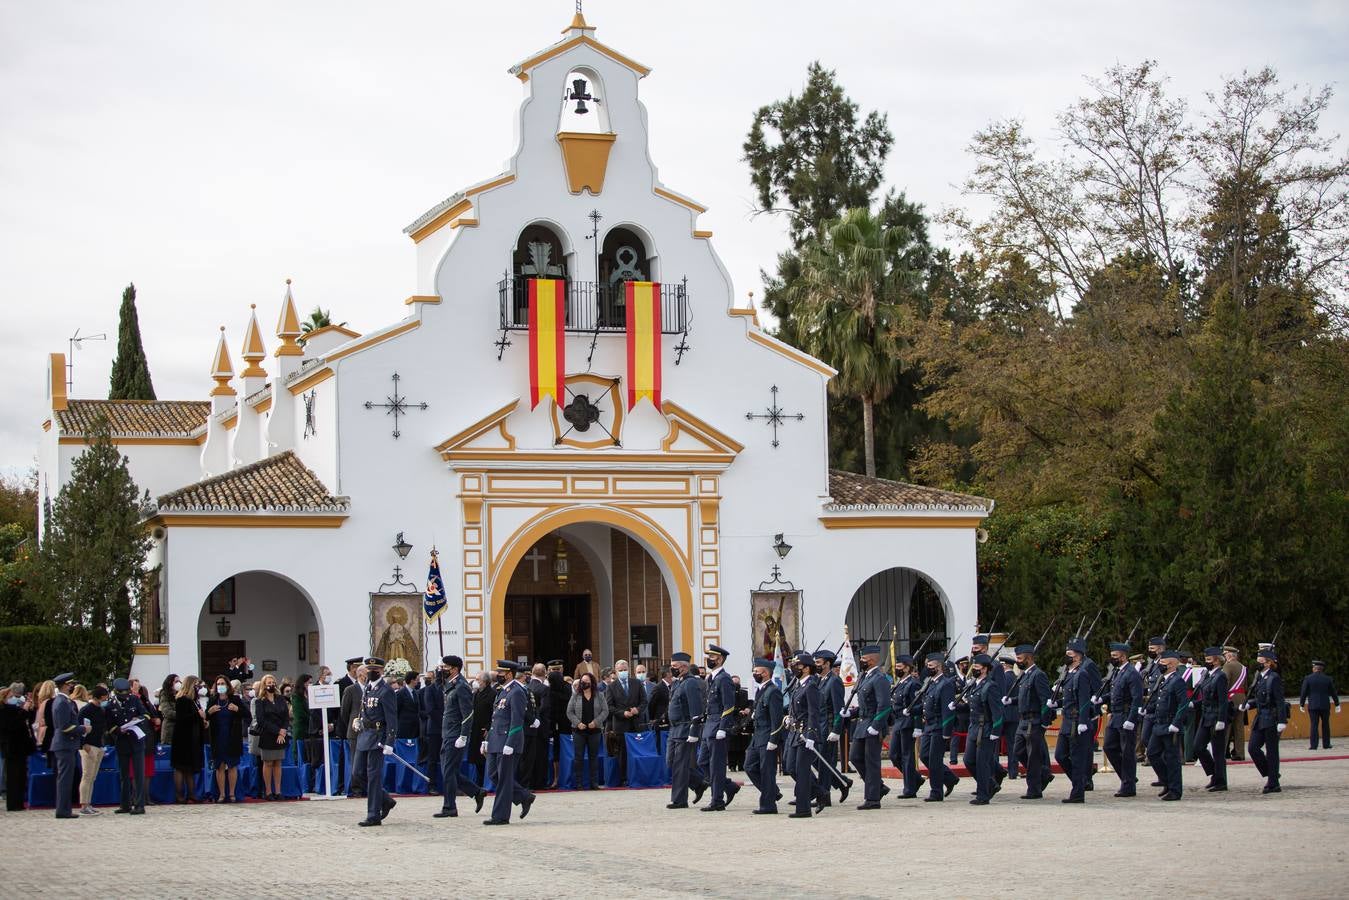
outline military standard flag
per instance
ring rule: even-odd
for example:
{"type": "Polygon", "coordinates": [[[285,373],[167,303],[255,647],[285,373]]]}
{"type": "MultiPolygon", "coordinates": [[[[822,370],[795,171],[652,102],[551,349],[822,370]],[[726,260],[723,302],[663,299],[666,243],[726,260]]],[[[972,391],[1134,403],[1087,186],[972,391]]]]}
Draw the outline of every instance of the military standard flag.
{"type": "Polygon", "coordinates": [[[427,623],[433,622],[445,611],[448,601],[440,571],[437,552],[433,550],[431,554],[427,584],[424,596],[424,613],[427,623]]]}

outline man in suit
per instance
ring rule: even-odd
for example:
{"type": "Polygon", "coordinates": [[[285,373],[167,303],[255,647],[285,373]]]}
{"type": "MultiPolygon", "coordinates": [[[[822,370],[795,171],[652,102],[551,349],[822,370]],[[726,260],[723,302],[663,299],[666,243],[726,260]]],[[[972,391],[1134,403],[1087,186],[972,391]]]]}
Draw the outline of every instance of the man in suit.
{"type": "Polygon", "coordinates": [[[670,701],[668,709],[669,732],[667,747],[667,762],[671,772],[671,802],[666,805],[668,809],[688,809],[688,793],[691,785],[695,791],[694,804],[699,803],[707,785],[694,763],[700,731],[700,722],[704,712],[703,695],[698,685],[699,679],[690,674],[691,656],[684,652],[675,652],[671,658],[671,668],[675,678],[670,689],[670,701]]]}
{"type": "Polygon", "coordinates": [[[643,685],[630,675],[627,661],[620,659],[614,665],[616,677],[605,696],[609,705],[609,718],[610,730],[617,736],[617,762],[620,785],[627,785],[627,735],[642,730],[646,701],[643,685]]]}
{"type": "Polygon", "coordinates": [[[597,684],[601,683],[601,670],[599,665],[594,659],[591,649],[585,649],[582,655],[582,659],[575,668],[573,675],[573,681],[578,680],[583,674],[590,673],[595,679],[597,684]]]}
{"type": "Polygon", "coordinates": [[[1234,760],[1245,760],[1246,715],[1242,710],[1247,701],[1248,668],[1241,662],[1239,648],[1230,645],[1223,647],[1224,662],[1223,669],[1228,681],[1228,698],[1236,712],[1228,726],[1227,748],[1228,758],[1234,760]]]}
{"type": "Polygon", "coordinates": [[[443,789],[443,781],[440,767],[442,734],[442,724],[444,709],[443,670],[428,674],[427,682],[418,695],[420,718],[419,758],[423,763],[423,770],[431,779],[429,790],[433,792],[443,789]]]}
{"type": "Polygon", "coordinates": [[[730,674],[725,671],[724,664],[730,652],[713,643],[706,650],[707,676],[706,712],[701,729],[700,761],[706,766],[711,787],[711,797],[708,805],[700,809],[704,812],[724,811],[740,790],[740,785],[727,777],[728,754],[728,740],[735,721],[735,689],[730,674]]]}
{"type": "Polygon", "coordinates": [[[753,730],[745,761],[745,771],[760,794],[759,805],[753,812],[757,814],[776,814],[780,792],[777,785],[777,751],[783,738],[784,706],[781,688],[772,680],[773,661],[765,658],[754,659],[753,679],[758,686],[751,713],[753,730]]]}
{"type": "MultiPolygon", "coordinates": [[[[147,711],[138,696],[130,692],[130,682],[124,678],[117,678],[113,684],[114,697],[108,709],[109,730],[116,732],[115,742],[121,787],[118,813],[137,815],[144,814],[147,790],[145,771],[145,741],[131,730],[132,723],[149,718],[147,711]]],[[[143,733],[149,728],[148,721],[141,721],[138,726],[143,733]]]]}
{"type": "MultiPolygon", "coordinates": [[[[342,704],[342,700],[348,688],[356,682],[356,672],[363,658],[359,656],[345,659],[346,674],[336,681],[338,693],[339,706],[333,710],[330,722],[331,737],[346,742],[349,722],[348,711],[342,704]]],[[[352,754],[338,753],[333,761],[335,769],[339,774],[338,785],[346,786],[351,779],[351,774],[348,769],[352,754]]]]}
{"type": "Polygon", "coordinates": [[[960,780],[946,765],[947,742],[953,737],[956,718],[955,708],[956,674],[948,675],[945,670],[946,654],[934,652],[927,655],[928,683],[923,687],[921,739],[922,754],[929,770],[930,791],[924,802],[940,802],[952,792],[960,780]]]}
{"type": "Polygon", "coordinates": [[[660,678],[650,685],[647,713],[647,718],[653,727],[660,728],[668,726],[668,709],[670,701],[670,690],[673,683],[669,667],[663,667],[660,672],[660,678]]]}
{"type": "Polygon", "coordinates": [[[795,656],[793,667],[798,678],[791,699],[791,724],[793,741],[798,746],[794,755],[794,809],[789,818],[808,818],[812,816],[812,804],[815,799],[814,768],[817,761],[814,752],[822,736],[819,731],[822,720],[820,705],[819,684],[813,656],[803,650],[795,656]]]}
{"type": "Polygon", "coordinates": [[[356,719],[357,729],[355,767],[365,772],[367,807],[366,818],[357,824],[363,827],[380,826],[396,803],[393,798],[386,796],[384,789],[384,757],[393,753],[398,724],[398,702],[393,687],[385,682],[382,676],[384,660],[374,656],[365,658],[366,688],[361,699],[361,709],[356,719]]]}
{"type": "Polygon", "coordinates": [[[1176,649],[1162,650],[1158,660],[1162,675],[1155,692],[1154,717],[1148,752],[1150,762],[1163,786],[1160,799],[1170,801],[1180,800],[1183,792],[1183,770],[1181,756],[1181,735],[1189,702],[1187,683],[1179,670],[1181,655],[1176,649]]]}
{"type": "Polygon", "coordinates": [[[888,725],[891,709],[890,698],[891,686],[888,678],[879,665],[881,646],[872,644],[863,647],[859,655],[859,663],[862,674],[856,689],[857,706],[843,711],[846,716],[853,719],[849,760],[855,769],[862,774],[864,781],[864,802],[858,806],[859,810],[880,809],[880,802],[886,789],[881,779],[881,735],[888,725]]]}
{"type": "Polygon", "coordinates": [[[1210,792],[1227,791],[1226,760],[1226,730],[1229,719],[1228,685],[1223,667],[1222,647],[1208,647],[1203,652],[1209,671],[1200,683],[1195,699],[1199,708],[1197,716],[1199,723],[1196,739],[1196,756],[1205,771],[1210,777],[1206,790],[1210,792]]]}
{"type": "Polygon", "coordinates": [[[1257,769],[1267,779],[1262,793],[1281,793],[1280,776],[1280,738],[1286,727],[1287,714],[1284,689],[1281,677],[1277,670],[1277,654],[1273,646],[1262,646],[1256,657],[1262,668],[1251,688],[1246,706],[1255,712],[1255,721],[1251,724],[1248,752],[1257,769]]]}
{"type": "MultiPolygon", "coordinates": [[[[1016,647],[1017,660],[1022,670],[1015,687],[1018,714],[1020,719],[1017,730],[1015,756],[1026,761],[1026,791],[1020,799],[1033,800],[1041,799],[1043,790],[1052,775],[1049,770],[1047,741],[1045,737],[1046,717],[1053,716],[1049,706],[1052,699],[1052,689],[1047,675],[1036,663],[1037,644],[1024,644],[1016,647]]],[[[1124,751],[1132,754],[1134,749],[1130,745],[1124,751]]]]}
{"type": "MultiPolygon", "coordinates": [[[[818,748],[823,759],[830,767],[837,768],[840,736],[843,732],[843,706],[846,698],[842,680],[835,669],[836,655],[833,651],[822,649],[814,652],[814,659],[819,678],[821,730],[827,738],[818,748]]],[[[824,762],[816,761],[817,808],[832,806],[832,778],[825,767],[824,762]]],[[[841,802],[846,798],[846,786],[841,802]]]]}
{"type": "Polygon", "coordinates": [[[397,721],[394,736],[403,740],[416,740],[420,733],[420,715],[419,706],[415,693],[407,683],[400,679],[394,681],[392,688],[395,696],[397,721]]]}
{"type": "Polygon", "coordinates": [[[473,691],[462,675],[463,660],[454,654],[442,658],[437,682],[442,695],[442,715],[440,723],[441,745],[439,763],[442,775],[443,803],[441,810],[432,816],[437,818],[458,817],[456,799],[460,792],[475,799],[475,812],[481,812],[486,794],[482,787],[462,773],[462,761],[472,734],[474,711],[473,691]]]}
{"type": "Polygon", "coordinates": [[[365,771],[355,765],[358,728],[356,721],[361,715],[362,702],[366,686],[366,675],[364,669],[357,669],[354,682],[345,689],[342,695],[340,708],[341,717],[345,724],[345,737],[347,749],[347,796],[351,798],[366,797],[365,771]]]}
{"type": "Polygon", "coordinates": [[[1340,710],[1340,700],[1332,678],[1325,673],[1325,662],[1318,660],[1312,660],[1312,673],[1304,678],[1300,691],[1300,704],[1309,717],[1310,723],[1310,750],[1318,750],[1318,738],[1325,749],[1331,749],[1330,712],[1332,700],[1338,714],[1340,710]]]}
{"type": "Polygon", "coordinates": [[[535,799],[533,792],[519,783],[516,776],[516,768],[523,751],[525,739],[524,730],[530,724],[528,690],[514,678],[521,665],[511,660],[497,660],[497,681],[502,687],[495,698],[490,726],[481,750],[488,757],[489,775],[495,788],[495,796],[490,818],[483,821],[483,825],[509,825],[513,802],[521,805],[520,820],[527,816],[535,799]]]}
{"type": "Polygon", "coordinates": [[[553,749],[551,767],[548,774],[548,785],[557,785],[559,776],[563,741],[568,739],[571,732],[570,722],[566,714],[566,710],[571,694],[571,687],[563,672],[564,662],[558,659],[548,661],[547,668],[548,698],[550,721],[550,743],[553,749]]]}
{"type": "Polygon", "coordinates": [[[891,704],[894,716],[894,722],[890,735],[890,760],[903,776],[905,786],[899,799],[914,799],[925,782],[919,775],[917,764],[915,739],[913,734],[916,718],[915,711],[912,707],[920,687],[912,656],[901,653],[896,659],[896,677],[891,694],[891,704]]]}
{"type": "Polygon", "coordinates": [[[55,792],[55,817],[59,819],[79,818],[79,814],[72,812],[71,797],[79,765],[79,752],[85,735],[89,733],[90,725],[81,723],[76,705],[70,695],[75,686],[74,673],[63,673],[53,679],[57,692],[51,700],[52,733],[50,747],[56,765],[55,792]]]}
{"type": "Polygon", "coordinates": [[[1135,734],[1141,719],[1143,684],[1141,673],[1129,662],[1129,644],[1121,642],[1113,642],[1108,646],[1115,669],[1111,677],[1109,696],[1105,698],[1110,713],[1103,744],[1104,753],[1120,780],[1120,788],[1113,796],[1121,798],[1136,796],[1137,773],[1136,740],[1135,734]]]}

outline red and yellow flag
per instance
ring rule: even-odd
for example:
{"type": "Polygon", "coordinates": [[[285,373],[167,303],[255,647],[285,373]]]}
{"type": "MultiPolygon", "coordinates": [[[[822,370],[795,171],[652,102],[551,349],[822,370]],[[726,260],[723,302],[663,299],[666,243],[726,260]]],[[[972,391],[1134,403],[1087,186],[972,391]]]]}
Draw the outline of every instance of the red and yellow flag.
{"type": "Polygon", "coordinates": [[[627,406],[630,411],[643,397],[649,398],[658,411],[662,409],[661,390],[661,335],[662,331],[660,283],[628,281],[626,285],[627,389],[627,406]]]}
{"type": "Polygon", "coordinates": [[[535,408],[543,397],[551,396],[555,404],[561,406],[564,387],[565,345],[565,284],[564,280],[531,278],[527,280],[528,298],[528,331],[531,410],[535,408]]]}

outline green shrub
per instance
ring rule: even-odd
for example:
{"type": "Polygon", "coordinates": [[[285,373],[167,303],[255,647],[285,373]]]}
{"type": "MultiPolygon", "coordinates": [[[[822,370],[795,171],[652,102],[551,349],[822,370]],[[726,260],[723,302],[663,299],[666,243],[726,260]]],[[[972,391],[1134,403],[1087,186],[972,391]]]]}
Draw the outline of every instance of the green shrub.
{"type": "Polygon", "coordinates": [[[31,690],[34,685],[66,671],[74,672],[81,683],[89,686],[126,672],[114,673],[115,649],[113,642],[106,633],[94,630],[55,626],[25,626],[0,627],[0,683],[23,682],[31,690]]]}

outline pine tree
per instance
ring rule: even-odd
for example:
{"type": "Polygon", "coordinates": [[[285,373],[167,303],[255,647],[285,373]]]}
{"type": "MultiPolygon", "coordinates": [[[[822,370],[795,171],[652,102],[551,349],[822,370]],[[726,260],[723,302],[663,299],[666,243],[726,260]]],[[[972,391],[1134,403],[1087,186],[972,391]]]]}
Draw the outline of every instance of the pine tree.
{"type": "Polygon", "coordinates": [[[152,400],[156,399],[142,343],[135,303],[136,294],[134,284],[129,284],[123,293],[119,317],[118,350],[112,367],[109,400],[152,400]]]}

